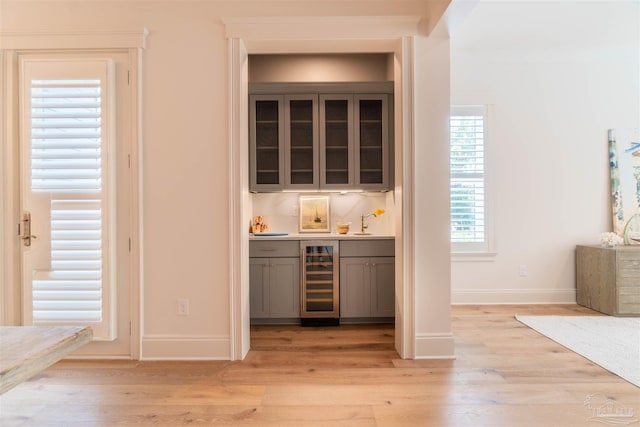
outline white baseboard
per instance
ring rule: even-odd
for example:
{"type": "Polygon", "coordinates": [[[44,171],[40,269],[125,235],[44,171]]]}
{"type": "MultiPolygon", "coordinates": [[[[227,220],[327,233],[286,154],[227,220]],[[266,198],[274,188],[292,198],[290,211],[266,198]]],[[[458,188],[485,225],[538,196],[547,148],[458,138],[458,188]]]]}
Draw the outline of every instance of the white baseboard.
{"type": "Polygon", "coordinates": [[[142,348],[140,360],[230,360],[230,340],[228,336],[202,336],[198,335],[186,336],[156,335],[148,335],[142,338],[142,348]]]}
{"type": "Polygon", "coordinates": [[[415,345],[415,359],[451,359],[455,358],[454,349],[454,339],[452,333],[440,333],[438,334],[416,334],[415,345]]]}
{"type": "Polygon", "coordinates": [[[452,290],[452,304],[576,304],[576,289],[566,290],[510,289],[489,289],[487,290],[452,290]]]}

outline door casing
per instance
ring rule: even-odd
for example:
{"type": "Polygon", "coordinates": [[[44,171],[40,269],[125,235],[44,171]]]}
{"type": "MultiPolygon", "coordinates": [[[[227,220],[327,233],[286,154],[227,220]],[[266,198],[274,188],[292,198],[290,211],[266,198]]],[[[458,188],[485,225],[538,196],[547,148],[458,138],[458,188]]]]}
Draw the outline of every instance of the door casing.
{"type": "Polygon", "coordinates": [[[128,354],[119,356],[103,354],[83,355],[82,358],[131,358],[136,359],[140,358],[141,314],[141,280],[140,261],[142,252],[140,226],[141,222],[140,202],[142,197],[141,180],[141,100],[142,52],[145,47],[148,31],[144,28],[139,30],[108,32],[93,32],[89,30],[70,38],[67,32],[34,33],[30,32],[15,32],[9,37],[0,36],[4,50],[0,50],[0,122],[2,149],[2,173],[0,177],[0,206],[3,214],[0,218],[0,234],[3,238],[0,250],[0,265],[2,269],[0,276],[0,325],[20,325],[22,316],[21,279],[21,241],[17,232],[17,225],[20,219],[19,141],[18,70],[18,59],[22,54],[86,52],[118,53],[127,56],[129,89],[128,112],[130,124],[126,130],[128,140],[128,160],[130,164],[129,201],[129,260],[130,268],[128,274],[130,282],[129,295],[130,305],[129,312],[130,324],[129,347],[128,354]],[[43,46],[47,49],[34,50],[32,46],[43,46]]]}

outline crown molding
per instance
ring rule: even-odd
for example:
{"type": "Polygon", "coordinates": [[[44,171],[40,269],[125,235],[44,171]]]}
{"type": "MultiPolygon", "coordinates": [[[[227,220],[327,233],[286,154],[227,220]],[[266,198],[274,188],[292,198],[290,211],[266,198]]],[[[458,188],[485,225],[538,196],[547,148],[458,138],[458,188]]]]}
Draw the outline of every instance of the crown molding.
{"type": "Polygon", "coordinates": [[[237,38],[263,40],[309,40],[310,34],[315,36],[310,39],[333,40],[366,39],[377,39],[396,38],[404,36],[412,36],[418,34],[419,24],[422,17],[416,16],[313,16],[284,17],[258,17],[222,18],[227,38],[237,38]]]}
{"type": "Polygon", "coordinates": [[[146,39],[149,33],[146,27],[138,30],[76,30],[58,31],[28,30],[0,31],[0,49],[14,50],[33,49],[76,49],[139,48],[144,49],[146,45],[146,39]]]}
{"type": "Polygon", "coordinates": [[[418,34],[422,17],[416,16],[299,16],[297,17],[247,17],[222,19],[225,29],[226,37],[230,39],[242,39],[248,53],[323,53],[329,51],[336,53],[365,52],[394,52],[397,48],[398,40],[406,36],[414,36],[418,34]]]}

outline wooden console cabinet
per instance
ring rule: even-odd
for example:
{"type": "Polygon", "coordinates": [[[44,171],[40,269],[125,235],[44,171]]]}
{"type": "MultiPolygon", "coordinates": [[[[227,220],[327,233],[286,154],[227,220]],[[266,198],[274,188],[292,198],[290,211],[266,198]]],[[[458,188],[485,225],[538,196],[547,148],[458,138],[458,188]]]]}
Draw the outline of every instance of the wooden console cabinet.
{"type": "Polygon", "coordinates": [[[581,305],[609,315],[618,316],[640,316],[640,246],[620,246],[613,248],[609,248],[597,246],[576,246],[576,273],[577,303],[581,305]]]}

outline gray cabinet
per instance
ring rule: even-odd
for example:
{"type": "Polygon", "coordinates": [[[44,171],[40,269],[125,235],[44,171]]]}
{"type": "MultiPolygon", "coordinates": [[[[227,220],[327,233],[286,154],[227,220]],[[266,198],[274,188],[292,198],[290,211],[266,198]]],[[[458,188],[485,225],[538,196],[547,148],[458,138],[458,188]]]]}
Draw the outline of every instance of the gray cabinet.
{"type": "Polygon", "coordinates": [[[388,96],[384,94],[358,94],[354,95],[320,95],[320,188],[325,189],[358,189],[384,191],[390,189],[390,144],[388,96]]]}
{"type": "Polygon", "coordinates": [[[250,271],[249,277],[250,285],[250,317],[254,323],[260,323],[260,319],[276,319],[287,322],[300,317],[300,266],[299,247],[297,241],[285,241],[281,242],[267,241],[250,241],[250,257],[249,261],[250,271]]]}
{"type": "Polygon", "coordinates": [[[354,151],[353,110],[353,95],[344,94],[342,95],[320,95],[320,139],[320,184],[323,189],[345,189],[354,187],[355,179],[354,169],[355,159],[354,151]]]}
{"type": "Polygon", "coordinates": [[[395,257],[372,257],[369,262],[370,264],[370,281],[371,289],[370,293],[371,309],[371,317],[393,317],[395,312],[395,257]]]}
{"type": "Polygon", "coordinates": [[[372,319],[393,318],[395,305],[395,269],[394,240],[371,240],[369,241],[341,241],[340,276],[341,283],[340,290],[340,317],[344,319],[372,319]]]}
{"type": "Polygon", "coordinates": [[[368,190],[389,190],[389,147],[388,140],[389,136],[388,123],[388,100],[386,95],[356,95],[354,101],[355,143],[356,143],[354,168],[356,188],[368,190]]]}
{"type": "MultiPolygon", "coordinates": [[[[373,94],[348,92],[332,93],[322,93],[320,87],[311,85],[307,88],[317,92],[282,94],[255,94],[250,96],[250,190],[256,192],[290,190],[339,190],[360,189],[378,191],[388,191],[391,187],[391,143],[392,139],[390,97],[387,93],[373,94]]],[[[340,89],[345,91],[356,86],[344,85],[340,89]]],[[[272,90],[285,90],[281,84],[272,90]]],[[[262,92],[269,90],[262,86],[262,92]]],[[[297,90],[304,88],[298,85],[297,90]]]]}
{"type": "Polygon", "coordinates": [[[249,131],[250,151],[249,161],[250,177],[250,189],[256,191],[282,191],[284,178],[284,97],[276,95],[256,95],[250,97],[250,127],[249,131]]]}
{"type": "Polygon", "coordinates": [[[297,94],[284,96],[284,128],[285,132],[284,139],[284,174],[285,178],[284,189],[301,190],[317,189],[319,185],[318,111],[318,100],[316,95],[297,94]]]}
{"type": "Polygon", "coordinates": [[[301,318],[331,318],[338,317],[348,323],[390,321],[394,319],[395,297],[395,243],[392,239],[365,239],[332,241],[328,240],[309,241],[289,240],[251,240],[249,245],[250,289],[250,316],[253,324],[284,323],[298,324],[301,318]]]}
{"type": "Polygon", "coordinates": [[[640,246],[620,246],[613,248],[605,248],[597,246],[576,246],[576,294],[577,303],[584,306],[609,315],[620,316],[640,316],[640,246]]]}
{"type": "Polygon", "coordinates": [[[249,134],[250,150],[250,190],[255,191],[280,191],[284,189],[295,189],[302,190],[317,189],[319,181],[318,118],[318,103],[316,95],[296,94],[298,95],[251,95],[250,100],[250,130],[249,134]]]}
{"type": "Polygon", "coordinates": [[[300,262],[299,258],[250,258],[250,318],[298,318],[300,313],[299,280],[300,275],[299,268],[300,262]]]}

